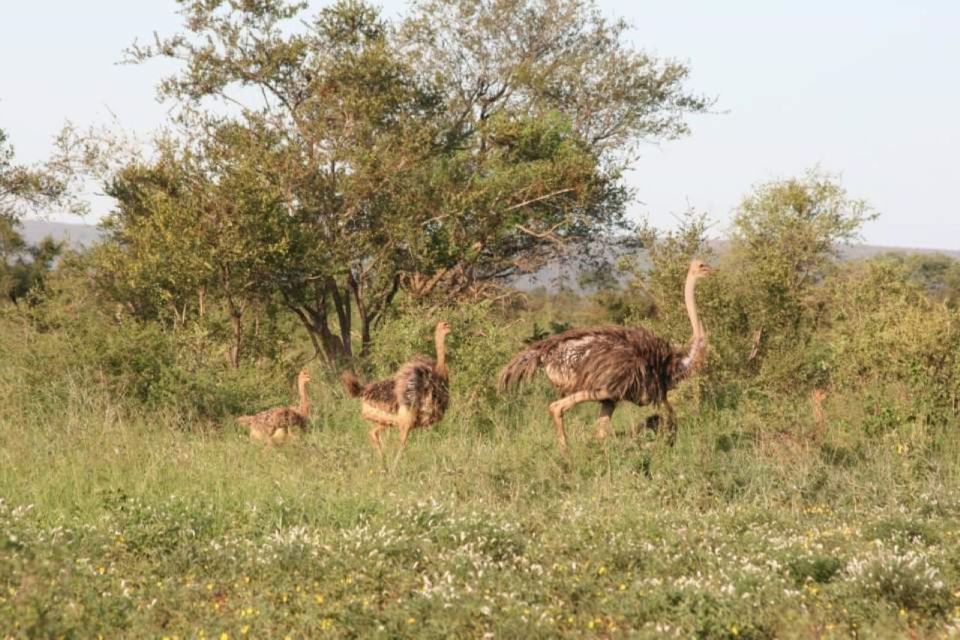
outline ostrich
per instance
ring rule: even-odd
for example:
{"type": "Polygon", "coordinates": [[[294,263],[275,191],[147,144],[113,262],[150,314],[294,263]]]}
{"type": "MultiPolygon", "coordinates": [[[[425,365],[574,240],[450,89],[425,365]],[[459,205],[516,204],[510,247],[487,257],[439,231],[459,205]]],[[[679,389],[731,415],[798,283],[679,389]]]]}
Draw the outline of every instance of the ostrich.
{"type": "Polygon", "coordinates": [[[685,304],[692,328],[692,337],[688,347],[675,347],[646,328],[605,327],[589,329],[572,329],[540,341],[515,356],[500,373],[498,383],[501,391],[518,386],[521,382],[531,379],[542,366],[554,387],[564,396],[549,405],[560,450],[566,453],[567,445],[562,416],[566,411],[583,402],[594,401],[601,403],[596,427],[596,437],[602,441],[609,435],[611,418],[618,402],[629,401],[641,406],[649,404],[664,405],[668,429],[668,442],[672,444],[675,434],[674,413],[667,399],[667,392],[698,369],[703,361],[706,349],[706,335],[697,314],[694,293],[697,282],[712,272],[711,267],[695,259],[689,267],[684,290],[685,304]]]}
{"type": "Polygon", "coordinates": [[[423,356],[416,356],[402,366],[392,378],[362,385],[353,373],[347,371],[340,377],[349,396],[362,398],[361,417],[373,425],[367,434],[382,460],[383,452],[380,433],[394,424],[400,429],[400,451],[405,447],[410,429],[431,426],[441,420],[447,408],[449,399],[449,376],[445,356],[445,338],[451,331],[449,323],[441,321],[435,327],[436,362],[423,356]]]}
{"type": "Polygon", "coordinates": [[[254,415],[237,417],[239,424],[249,429],[251,440],[263,442],[270,444],[281,444],[294,435],[292,431],[294,427],[305,429],[309,415],[310,407],[306,386],[311,380],[310,372],[304,369],[299,372],[298,378],[299,406],[283,406],[265,410],[254,415]]]}
{"type": "Polygon", "coordinates": [[[811,392],[810,399],[814,420],[814,430],[815,436],[818,440],[823,437],[825,424],[825,416],[823,408],[823,402],[826,398],[828,394],[827,390],[823,388],[814,388],[811,392]]]}

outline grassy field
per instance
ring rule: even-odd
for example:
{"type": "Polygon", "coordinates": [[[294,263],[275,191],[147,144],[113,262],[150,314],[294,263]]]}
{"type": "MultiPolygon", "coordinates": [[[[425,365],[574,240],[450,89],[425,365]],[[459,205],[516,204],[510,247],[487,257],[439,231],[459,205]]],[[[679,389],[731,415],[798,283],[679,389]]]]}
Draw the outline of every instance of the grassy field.
{"type": "MultiPolygon", "coordinates": [[[[173,428],[172,416],[125,416],[108,402],[70,391],[64,404],[6,408],[0,428],[0,628],[4,637],[458,637],[746,637],[941,636],[960,631],[960,445],[951,429],[931,429],[894,416],[878,428],[853,399],[832,398],[827,402],[828,430],[822,442],[811,437],[811,413],[805,402],[742,401],[736,411],[691,410],[692,402],[678,402],[682,430],[673,450],[648,437],[591,442],[593,409],[577,409],[570,417],[571,459],[560,457],[538,393],[506,408],[484,429],[456,414],[431,432],[418,432],[394,467],[395,434],[387,441],[391,468],[384,472],[369,447],[354,405],[322,386],[312,429],[302,441],[277,450],[254,446],[231,424],[191,432],[173,428]]],[[[613,423],[621,435],[646,413],[624,408],[613,423]]]]}

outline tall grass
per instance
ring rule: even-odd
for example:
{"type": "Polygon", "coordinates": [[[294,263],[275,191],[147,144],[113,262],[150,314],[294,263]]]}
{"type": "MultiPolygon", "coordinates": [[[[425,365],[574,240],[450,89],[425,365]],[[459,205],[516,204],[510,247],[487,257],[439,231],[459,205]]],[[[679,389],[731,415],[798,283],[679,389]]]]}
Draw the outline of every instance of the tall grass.
{"type": "MultiPolygon", "coordinates": [[[[436,428],[414,433],[404,455],[396,460],[396,436],[389,437],[386,471],[369,447],[355,404],[329,383],[314,384],[315,409],[309,434],[291,447],[254,447],[228,418],[190,431],[176,412],[135,410],[79,379],[54,392],[11,393],[0,424],[0,628],[9,636],[313,637],[318,636],[500,637],[619,636],[777,637],[860,634],[937,634],[956,629],[960,608],[960,447],[950,428],[927,426],[902,415],[876,416],[866,396],[829,397],[827,435],[818,441],[805,398],[744,397],[735,407],[696,407],[690,396],[676,400],[682,426],[676,448],[664,447],[649,435],[592,442],[593,407],[570,413],[571,457],[559,456],[547,417],[545,389],[496,404],[477,418],[456,411],[436,428]]],[[[623,435],[649,411],[625,407],[615,415],[614,428],[623,435]]]]}
{"type": "MultiPolygon", "coordinates": [[[[99,305],[75,301],[76,291],[0,320],[0,630],[10,637],[475,637],[672,636],[687,637],[934,636],[960,633],[960,449],[956,433],[957,351],[952,313],[884,287],[863,288],[851,279],[832,300],[880,291],[875,302],[850,304],[810,341],[769,357],[760,371],[744,371],[738,335],[717,327],[709,372],[671,393],[681,427],[675,448],[649,434],[626,436],[654,410],[622,406],[613,417],[617,437],[600,444],[592,439],[596,406],[582,405],[567,415],[570,457],[559,455],[546,408],[552,393],[541,383],[505,398],[493,390],[494,373],[538,323],[546,328],[554,315],[589,321],[545,306],[507,314],[481,304],[449,309],[452,406],[440,425],[413,433],[406,451],[398,457],[396,433],[388,434],[385,469],[369,445],[356,401],[345,397],[336,379],[311,360],[313,411],[307,436],[289,446],[267,449],[250,443],[232,417],[293,400],[292,373],[304,365],[305,337],[289,333],[278,356],[231,370],[211,337],[115,317],[99,305]],[[815,425],[808,398],[811,384],[830,383],[822,433],[815,425]]],[[[435,318],[412,312],[391,316],[361,375],[375,378],[426,347],[435,318]]]]}

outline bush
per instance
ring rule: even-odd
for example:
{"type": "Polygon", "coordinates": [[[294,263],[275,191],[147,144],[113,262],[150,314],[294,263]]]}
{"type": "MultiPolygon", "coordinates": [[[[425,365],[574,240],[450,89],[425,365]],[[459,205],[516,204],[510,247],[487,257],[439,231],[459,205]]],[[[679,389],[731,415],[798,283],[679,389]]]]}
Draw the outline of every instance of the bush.
{"type": "Polygon", "coordinates": [[[848,580],[855,584],[868,596],[880,596],[893,604],[906,609],[923,610],[929,612],[943,612],[949,605],[949,591],[940,575],[940,569],[932,563],[927,555],[913,550],[902,552],[896,546],[891,550],[880,547],[873,553],[851,561],[846,570],[848,580]]]}

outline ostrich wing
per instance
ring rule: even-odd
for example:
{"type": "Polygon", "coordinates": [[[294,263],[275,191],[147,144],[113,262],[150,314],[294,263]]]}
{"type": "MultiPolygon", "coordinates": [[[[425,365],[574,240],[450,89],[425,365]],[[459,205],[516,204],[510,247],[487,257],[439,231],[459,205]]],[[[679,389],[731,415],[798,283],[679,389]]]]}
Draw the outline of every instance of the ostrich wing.
{"type": "Polygon", "coordinates": [[[570,330],[540,341],[515,356],[500,374],[500,388],[507,388],[532,378],[538,368],[543,367],[552,384],[564,394],[579,391],[603,391],[615,398],[644,404],[663,401],[667,390],[675,383],[682,356],[669,343],[645,328],[602,327],[570,330]]]}
{"type": "Polygon", "coordinates": [[[669,343],[644,328],[625,329],[619,328],[610,328],[599,332],[597,337],[579,364],[575,385],[578,390],[606,391],[615,399],[628,400],[639,404],[658,403],[665,399],[667,391],[672,385],[678,360],[683,355],[677,353],[669,343]]]}
{"type": "Polygon", "coordinates": [[[290,426],[304,426],[306,423],[305,417],[301,415],[296,407],[278,407],[265,410],[251,416],[243,416],[237,420],[242,424],[261,429],[266,429],[271,432],[275,429],[290,426]]]}

